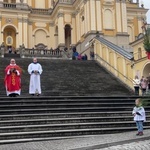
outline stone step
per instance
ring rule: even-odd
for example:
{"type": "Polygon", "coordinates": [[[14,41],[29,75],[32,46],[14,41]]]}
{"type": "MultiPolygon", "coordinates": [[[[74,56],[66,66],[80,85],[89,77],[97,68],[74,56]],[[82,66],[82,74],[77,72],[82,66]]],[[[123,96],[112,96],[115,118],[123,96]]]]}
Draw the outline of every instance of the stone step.
{"type": "MultiPolygon", "coordinates": [[[[40,108],[39,109],[43,108],[47,109],[48,107],[48,109],[53,108],[80,108],[95,107],[100,107],[100,109],[107,109],[108,107],[111,108],[115,106],[115,108],[119,108],[118,107],[123,109],[126,108],[133,106],[135,105],[132,103],[114,103],[116,104],[112,103],[88,103],[78,104],[80,103],[76,104],[72,103],[70,104],[22,104],[18,105],[20,104],[10,105],[0,105],[0,110],[13,109],[17,109],[19,106],[19,109],[36,109],[40,108]]],[[[150,108],[149,106],[148,106],[145,107],[148,109],[150,108]]]]}
{"type": "MultiPolygon", "coordinates": [[[[75,129],[87,129],[102,128],[104,129],[107,128],[126,127],[133,127],[135,126],[135,122],[131,121],[123,121],[119,122],[87,122],[73,123],[69,123],[53,124],[38,124],[28,125],[12,126],[1,126],[0,129],[0,133],[4,133],[9,132],[11,133],[16,132],[25,132],[42,131],[46,131],[59,130],[64,129],[62,130],[75,129]]],[[[150,121],[148,121],[144,123],[144,127],[150,127],[150,121]]]]}
{"type": "MultiPolygon", "coordinates": [[[[0,110],[0,115],[5,114],[16,114],[20,113],[18,114],[33,113],[55,113],[53,112],[57,113],[62,112],[60,113],[69,112],[91,112],[89,111],[93,112],[94,110],[94,112],[98,111],[96,112],[102,111],[100,112],[115,111],[117,114],[117,111],[130,111],[133,109],[130,107],[80,107],[76,108],[40,108],[24,109],[10,109],[0,110]]],[[[150,109],[150,107],[148,106],[144,108],[149,111],[150,109]]]]}
{"type": "MultiPolygon", "coordinates": [[[[90,136],[90,134],[85,134],[87,135],[78,135],[72,136],[74,135],[70,136],[72,135],[69,136],[65,136],[51,137],[35,138],[31,138],[15,139],[10,139],[10,140],[8,139],[0,140],[0,143],[1,145],[6,144],[20,143],[31,142],[45,141],[52,140],[59,140],[71,138],[78,138],[76,137],[81,138],[85,138],[90,136]]],[[[124,132],[125,129],[126,132],[130,131],[137,130],[136,127],[128,127],[124,128],[119,128],[117,129],[121,132],[124,132]]],[[[107,132],[111,132],[113,131],[114,133],[114,130],[106,129],[103,130],[104,134],[107,134],[107,132]]],[[[144,129],[149,129],[149,127],[144,127],[144,129]]]]}
{"type": "MultiPolygon", "coordinates": [[[[115,118],[116,116],[116,120],[118,118],[122,119],[121,118],[127,119],[128,118],[134,118],[131,115],[131,111],[117,111],[117,113],[115,112],[80,112],[72,113],[74,112],[69,113],[71,112],[65,113],[45,113],[39,114],[41,113],[29,114],[18,114],[4,115],[0,115],[0,119],[1,121],[4,120],[20,120],[37,119],[41,119],[58,118],[70,118],[81,117],[79,118],[84,117],[102,117],[107,119],[108,118],[115,118]]],[[[146,111],[147,117],[150,115],[150,111],[146,111]]]]}
{"type": "MultiPolygon", "coordinates": [[[[68,138],[72,136],[89,135],[90,135],[107,134],[111,132],[112,133],[118,133],[118,131],[121,132],[127,131],[131,131],[136,130],[136,129],[135,125],[134,127],[122,127],[118,128],[120,127],[112,128],[96,128],[92,129],[94,128],[88,129],[77,129],[59,130],[43,131],[24,132],[8,133],[0,133],[0,140],[9,140],[20,139],[35,138],[36,141],[36,138],[42,138],[59,137],[63,136],[63,137],[67,136],[68,138]]],[[[150,128],[150,127],[145,127],[148,129],[150,128]]]]}
{"type": "MultiPolygon", "coordinates": [[[[110,123],[114,122],[113,124],[121,123],[118,121],[121,121],[128,124],[129,123],[128,120],[132,122],[133,118],[129,117],[130,118],[125,118],[123,117],[125,116],[121,117],[117,119],[117,116],[115,120],[115,117],[110,118],[100,117],[90,117],[74,118],[55,118],[41,119],[43,118],[39,119],[35,119],[21,120],[5,120],[1,121],[0,127],[5,126],[9,126],[14,125],[12,126],[27,125],[34,125],[51,124],[60,124],[60,125],[68,123],[78,123],[99,122],[104,123],[105,120],[105,124],[113,125],[110,123]]],[[[147,122],[148,124],[148,121],[147,122]]]]}

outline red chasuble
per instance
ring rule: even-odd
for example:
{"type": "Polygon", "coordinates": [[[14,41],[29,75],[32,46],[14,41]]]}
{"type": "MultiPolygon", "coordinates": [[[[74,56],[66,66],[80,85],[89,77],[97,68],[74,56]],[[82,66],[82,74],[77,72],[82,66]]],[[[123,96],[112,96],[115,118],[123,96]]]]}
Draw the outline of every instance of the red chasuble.
{"type": "Polygon", "coordinates": [[[16,93],[20,95],[18,91],[22,90],[21,89],[21,77],[20,79],[21,73],[21,68],[17,65],[11,65],[11,64],[7,66],[5,70],[5,85],[7,93],[10,93],[6,95],[8,95],[12,93],[16,93]],[[11,72],[12,69],[16,71],[11,72]]]}

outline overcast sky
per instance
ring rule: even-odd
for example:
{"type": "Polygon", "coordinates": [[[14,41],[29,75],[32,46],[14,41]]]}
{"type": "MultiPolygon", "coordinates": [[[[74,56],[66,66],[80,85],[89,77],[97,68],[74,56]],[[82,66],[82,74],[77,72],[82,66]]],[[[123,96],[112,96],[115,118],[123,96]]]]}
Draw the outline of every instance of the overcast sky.
{"type": "MultiPolygon", "coordinates": [[[[144,5],[144,8],[146,8],[150,9],[150,4],[150,0],[145,0],[140,0],[140,5],[142,1],[143,1],[144,5]]],[[[149,10],[147,14],[147,21],[150,25],[150,10],[149,10]]]]}

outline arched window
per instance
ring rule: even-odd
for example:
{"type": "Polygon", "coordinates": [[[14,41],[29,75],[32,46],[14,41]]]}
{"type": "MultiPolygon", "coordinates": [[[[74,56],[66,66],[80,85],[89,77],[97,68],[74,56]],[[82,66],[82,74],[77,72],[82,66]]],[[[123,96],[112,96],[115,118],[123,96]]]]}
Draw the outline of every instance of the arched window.
{"type": "Polygon", "coordinates": [[[142,52],[141,48],[138,48],[138,59],[141,59],[142,57],[142,52]]]}

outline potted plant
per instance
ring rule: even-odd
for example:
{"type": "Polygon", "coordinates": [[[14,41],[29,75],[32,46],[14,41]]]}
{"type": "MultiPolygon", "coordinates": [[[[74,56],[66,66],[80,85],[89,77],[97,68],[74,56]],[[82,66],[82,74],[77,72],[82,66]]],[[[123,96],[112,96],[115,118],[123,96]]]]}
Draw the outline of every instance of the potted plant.
{"type": "Polygon", "coordinates": [[[148,59],[150,59],[150,28],[146,27],[148,28],[144,27],[145,32],[143,44],[144,46],[144,48],[146,52],[148,59]]]}

